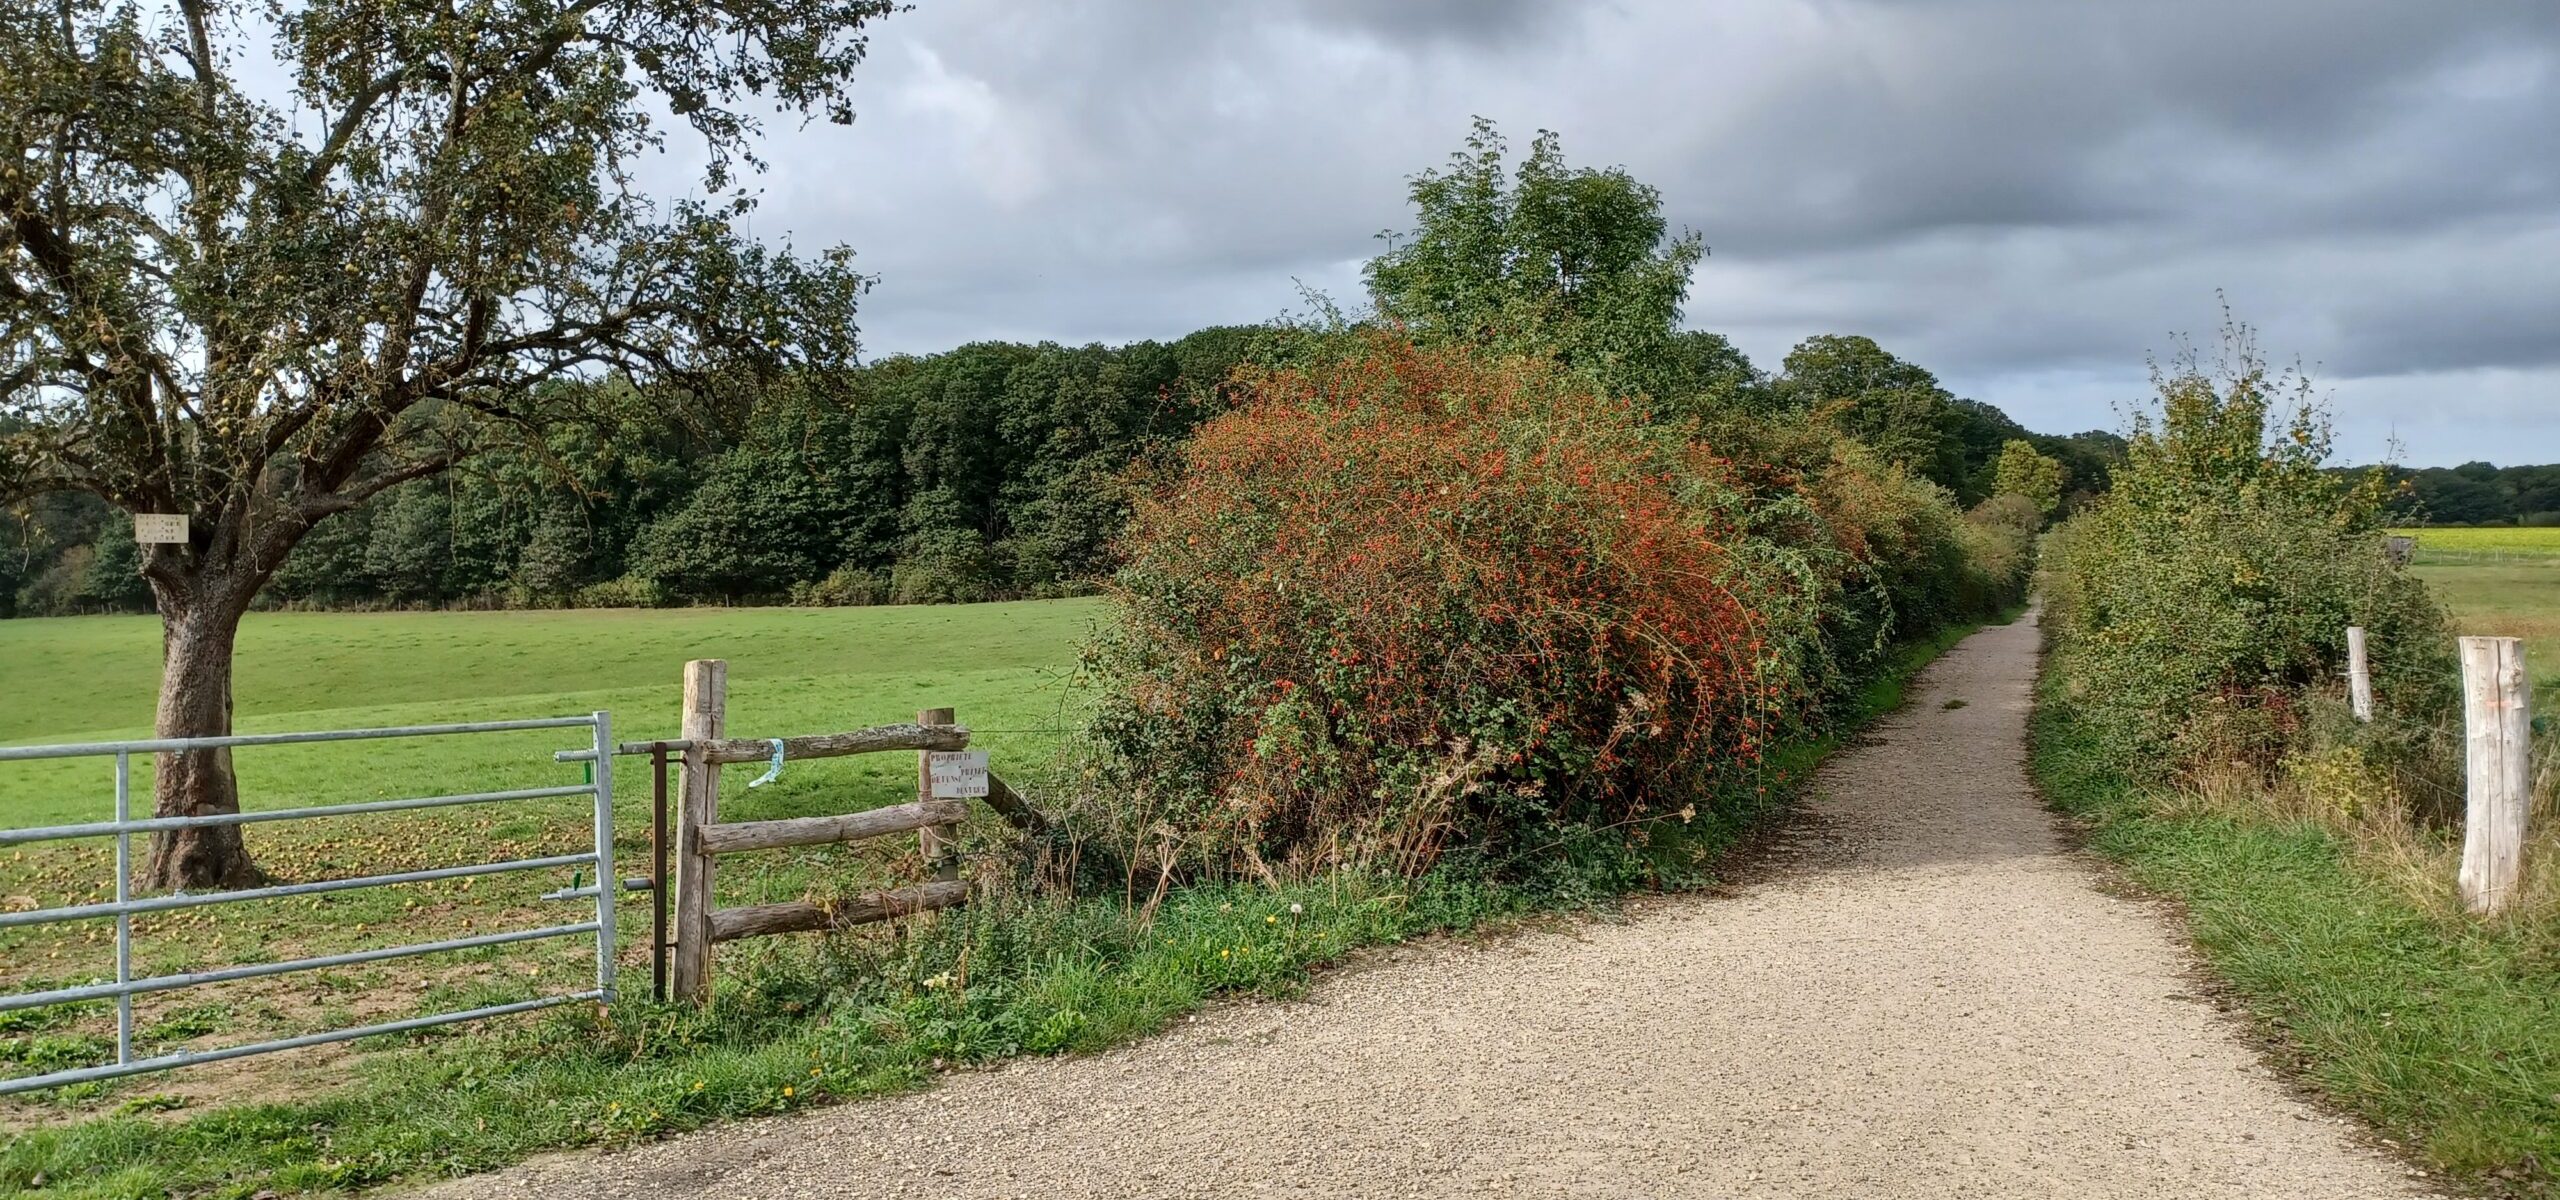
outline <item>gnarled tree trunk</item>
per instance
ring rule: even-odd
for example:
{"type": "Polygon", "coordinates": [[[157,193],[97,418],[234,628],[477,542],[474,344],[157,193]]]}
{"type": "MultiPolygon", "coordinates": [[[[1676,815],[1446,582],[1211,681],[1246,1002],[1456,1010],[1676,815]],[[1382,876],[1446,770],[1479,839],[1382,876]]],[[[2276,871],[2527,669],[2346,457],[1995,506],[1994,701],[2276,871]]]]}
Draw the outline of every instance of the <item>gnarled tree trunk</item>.
{"type": "MultiPolygon", "coordinates": [[[[193,587],[172,587],[153,581],[164,625],[164,668],[155,721],[156,736],[166,738],[224,736],[232,731],[231,667],[238,626],[254,587],[238,590],[199,578],[193,587]]],[[[215,825],[156,832],[136,883],[143,888],[204,890],[248,887],[264,878],[249,855],[239,825],[215,825]]],[[[159,754],[155,773],[154,816],[165,817],[237,813],[240,801],[228,748],[159,754]]]]}

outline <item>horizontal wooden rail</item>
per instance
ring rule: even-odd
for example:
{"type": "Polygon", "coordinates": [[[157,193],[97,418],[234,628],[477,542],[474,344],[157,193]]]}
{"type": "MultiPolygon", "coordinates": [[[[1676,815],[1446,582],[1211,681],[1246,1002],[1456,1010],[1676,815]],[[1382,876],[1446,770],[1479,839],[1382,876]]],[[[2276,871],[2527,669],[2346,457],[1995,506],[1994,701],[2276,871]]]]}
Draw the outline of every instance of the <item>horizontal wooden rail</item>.
{"type": "Polygon", "coordinates": [[[986,803],[1009,823],[1028,832],[1037,833],[1044,831],[1048,825],[1046,818],[1032,807],[1001,778],[990,772],[988,778],[988,794],[985,798],[986,803]]]}
{"type": "Polygon", "coordinates": [[[856,813],[709,825],[698,830],[697,843],[701,853],[715,854],[854,841],[964,820],[969,813],[966,800],[946,799],[895,805],[856,813]]]}
{"type": "Polygon", "coordinates": [[[836,929],[959,905],[966,900],[970,886],[966,881],[932,881],[899,889],[871,893],[831,905],[799,901],[718,910],[710,915],[709,940],[714,943],[763,935],[836,929]]]}
{"type": "MultiPolygon", "coordinates": [[[[782,738],[785,762],[884,751],[966,750],[970,737],[969,729],[957,725],[936,726],[902,723],[846,732],[782,738]]],[[[771,739],[717,738],[696,740],[691,752],[711,764],[765,762],[771,758],[773,746],[771,739]]]]}

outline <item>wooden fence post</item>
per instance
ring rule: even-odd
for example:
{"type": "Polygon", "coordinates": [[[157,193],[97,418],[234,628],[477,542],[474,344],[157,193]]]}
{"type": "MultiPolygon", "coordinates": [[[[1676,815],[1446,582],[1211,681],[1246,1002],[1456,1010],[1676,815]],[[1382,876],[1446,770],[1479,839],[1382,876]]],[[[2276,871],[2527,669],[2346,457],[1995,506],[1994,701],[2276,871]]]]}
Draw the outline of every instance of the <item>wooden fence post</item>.
{"type": "Polygon", "coordinates": [[[684,665],[681,737],[694,743],[683,756],[677,837],[676,912],[672,991],[676,998],[699,1005],[710,998],[710,966],[713,856],[700,845],[700,831],[715,823],[721,765],[711,759],[702,743],[725,735],[725,660],[693,660],[684,665]]]}
{"type": "Polygon", "coordinates": [[[2366,630],[2359,626],[2349,626],[2347,630],[2349,696],[2354,717],[2360,722],[2371,722],[2373,714],[2373,700],[2367,648],[2366,630]]]}
{"type": "Polygon", "coordinates": [[[2470,912],[2494,913],[2507,903],[2519,877],[2530,797],[2529,754],[2530,729],[2529,690],[2523,646],[2519,638],[2463,637],[2460,641],[2465,707],[2466,828],[2459,876],[2460,892],[2470,912]]]}
{"type": "MultiPolygon", "coordinates": [[[[957,834],[956,826],[926,826],[919,830],[919,846],[930,881],[957,880],[959,866],[956,853],[957,834]]],[[[933,794],[930,751],[918,751],[918,800],[928,804],[935,799],[933,794]]],[[[918,724],[927,726],[956,724],[956,711],[947,707],[920,711],[917,715],[918,724]]]]}

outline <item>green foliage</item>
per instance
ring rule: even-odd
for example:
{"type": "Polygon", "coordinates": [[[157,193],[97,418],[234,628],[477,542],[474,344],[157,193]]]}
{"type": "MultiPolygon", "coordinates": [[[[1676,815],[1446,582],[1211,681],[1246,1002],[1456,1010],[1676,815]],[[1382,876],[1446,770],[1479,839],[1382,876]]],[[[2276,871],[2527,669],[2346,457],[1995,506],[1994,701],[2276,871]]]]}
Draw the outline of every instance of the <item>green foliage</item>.
{"type": "Polygon", "coordinates": [[[754,446],[720,458],[682,506],[649,526],[634,545],[629,569],[673,595],[730,599],[769,597],[794,582],[822,578],[836,561],[850,524],[853,498],[785,448],[754,446]]]}
{"type": "Polygon", "coordinates": [[[1789,408],[1828,420],[1843,432],[1874,448],[1886,461],[1956,491],[1968,473],[1956,434],[1958,418],[1953,399],[1927,370],[1896,357],[1864,336],[1825,335],[1807,339],[1790,352],[1774,388],[1789,408]]]}
{"type": "Polygon", "coordinates": [[[1445,339],[1504,352],[1549,355],[1596,378],[1609,390],[1680,402],[1729,390],[1750,378],[1749,367],[1720,336],[1677,331],[1690,273],[1707,253],[1696,233],[1669,234],[1658,192],[1619,169],[1568,168],[1556,133],[1541,131],[1515,169],[1507,163],[1508,146],[1490,121],[1481,117],[1446,169],[1422,172],[1410,182],[1417,226],[1407,233],[1382,235],[1391,245],[1363,271],[1378,313],[1425,340],[1445,339]]]}
{"type": "MultiPolygon", "coordinates": [[[[284,5],[254,21],[216,5],[78,1],[39,11],[16,5],[0,19],[0,276],[0,498],[79,490],[132,510],[192,514],[194,541],[142,555],[167,604],[209,605],[227,627],[311,528],[377,494],[550,426],[595,418],[538,385],[603,369],[692,381],[702,393],[784,364],[850,361],[853,302],[865,284],[841,247],[806,260],[766,249],[736,229],[754,199],[735,185],[765,107],[850,120],[846,92],[886,0],[660,5],[609,0],[562,13],[544,5],[444,10],[372,0],[284,5]],[[663,145],[669,118],[699,138],[704,198],[663,206],[634,190],[625,163],[663,145]]],[[[478,525],[425,503],[396,509],[366,556],[386,599],[425,599],[482,564],[431,558],[414,539],[441,515],[459,531],[478,525]]]]}
{"type": "Polygon", "coordinates": [[[2451,468],[2393,469],[2390,473],[2396,489],[2388,507],[2393,520],[2403,524],[2560,526],[2560,464],[2500,467],[2484,462],[2470,462],[2451,468]]]}
{"type": "Polygon", "coordinates": [[[887,603],[890,595],[890,583],[878,570],[848,565],[839,567],[818,583],[794,585],[791,595],[793,604],[817,607],[865,606],[887,603]]]}
{"type": "Polygon", "coordinates": [[[1860,679],[1897,643],[2001,609],[2023,595],[2032,531],[1960,517],[1947,490],[1856,441],[1831,441],[1827,460],[1806,472],[1806,494],[1818,511],[1826,538],[1841,551],[1823,610],[1824,647],[1841,684],[1860,679]]]}
{"type": "Polygon", "coordinates": [[[2448,709],[2454,677],[2444,616],[2421,584],[2381,553],[2380,481],[2347,482],[2319,468],[2329,449],[2329,430],[2305,378],[2268,371],[2242,328],[2227,330],[2224,356],[2210,367],[2191,352],[2155,374],[2160,410],[2137,415],[2126,460],[2108,497],[2057,531],[2046,553],[2051,618],[2089,720],[2135,760],[2161,769],[2206,750],[2272,766],[2299,730],[2301,697],[2331,684],[2344,660],[2345,628],[2360,624],[2371,633],[2378,700],[2391,717],[2430,724],[2448,709]]]}
{"type": "Polygon", "coordinates": [[[40,614],[73,609],[79,589],[77,584],[94,555],[93,545],[115,518],[105,504],[93,497],[75,493],[51,493],[0,506],[0,615],[40,614]],[[64,559],[75,551],[83,551],[80,563],[66,565],[64,559]]]}
{"type": "MultiPolygon", "coordinates": [[[[1232,368],[1286,333],[1258,327],[1208,328],[1175,342],[1079,347],[979,343],[952,352],[776,381],[703,424],[653,390],[616,383],[550,384],[545,403],[598,414],[600,423],[558,426],[538,441],[484,452],[464,471],[394,487],[306,533],[271,583],[267,602],[292,607],[551,606],[785,599],[816,604],[958,601],[1081,594],[1110,569],[1109,544],[1127,518],[1122,476],[1131,462],[1162,453],[1223,404],[1219,387],[1232,368]],[[625,578],[648,581],[646,595],[630,592],[625,578]]],[[[0,528],[1,616],[150,606],[90,590],[105,506],[67,493],[20,503],[0,528]]]]}
{"type": "Polygon", "coordinates": [[[569,606],[577,608],[654,608],[666,605],[670,599],[668,592],[655,580],[642,575],[633,574],[579,587],[571,593],[569,606]]]}
{"type": "Polygon", "coordinates": [[[2062,498],[2063,469],[2059,460],[2039,453],[2031,442],[2013,438],[2004,444],[1994,468],[1994,495],[2011,495],[2027,500],[2040,517],[2054,512],[2062,498]]]}
{"type": "Polygon", "coordinates": [[[550,607],[562,603],[575,591],[588,566],[593,544],[593,532],[582,508],[564,499],[556,499],[544,505],[510,572],[513,600],[522,607],[550,607]]]}
{"type": "Polygon", "coordinates": [[[128,519],[108,519],[101,528],[91,557],[80,574],[75,604],[88,611],[133,612],[150,610],[152,600],[141,570],[141,554],[128,519]]]}
{"type": "Polygon", "coordinates": [[[2089,432],[2062,437],[2030,433],[1992,405],[1950,395],[1929,371],[1897,357],[1866,336],[1824,335],[1807,339],[1788,354],[1782,373],[1766,385],[1764,408],[1792,420],[1817,420],[1876,449],[1887,460],[1947,489],[1960,504],[1974,505],[1999,493],[1998,463],[2013,440],[2057,462],[2056,496],[2091,498],[2106,491],[2111,465],[2123,455],[2123,439],[2111,433],[2089,432]]]}

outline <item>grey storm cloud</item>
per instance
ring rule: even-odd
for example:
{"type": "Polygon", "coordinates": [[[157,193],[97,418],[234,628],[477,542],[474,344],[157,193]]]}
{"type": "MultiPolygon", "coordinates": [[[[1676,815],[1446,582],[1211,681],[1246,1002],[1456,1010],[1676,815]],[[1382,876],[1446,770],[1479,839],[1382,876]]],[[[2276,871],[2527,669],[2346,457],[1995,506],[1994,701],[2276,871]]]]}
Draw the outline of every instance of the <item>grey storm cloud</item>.
{"type": "Polygon", "coordinates": [[[1265,320],[1301,306],[1305,287],[1351,302],[1376,234],[1406,223],[1405,179],[1443,160],[1480,113],[1518,141],[1554,128],[1576,164],[1620,165],[1662,190],[1670,217],[1711,244],[1687,308],[1690,325],[1729,333],[1765,367],[1812,333],[1865,332],[2038,429],[2108,427],[2143,391],[2145,361],[2183,331],[2210,335],[2225,297],[2274,355],[2307,362],[2332,389],[2346,449],[2371,459],[2396,435],[2416,462],[2560,460],[2560,3],[2259,2],[2104,4],[2025,0],[1745,0],[1736,4],[1310,0],[1249,5],[1104,0],[1068,5],[928,0],[877,25],[852,127],[776,128],[756,231],[803,246],[848,242],[881,280],[862,317],[869,352],[926,352],[980,337],[1103,340],[1174,336],[1208,323],[1265,320]]]}

